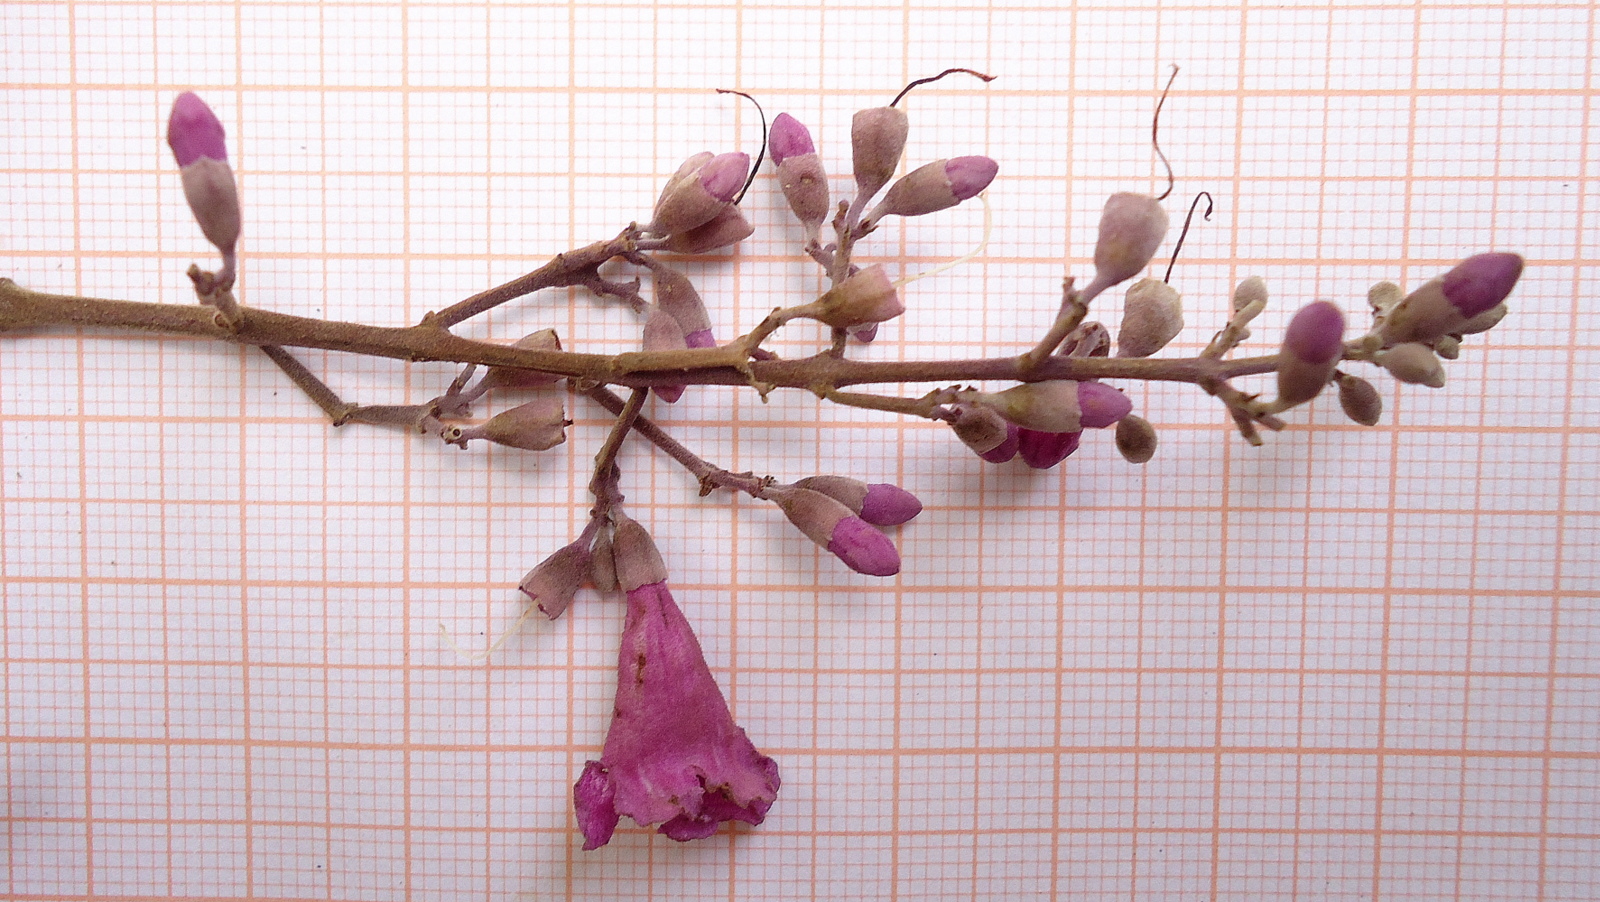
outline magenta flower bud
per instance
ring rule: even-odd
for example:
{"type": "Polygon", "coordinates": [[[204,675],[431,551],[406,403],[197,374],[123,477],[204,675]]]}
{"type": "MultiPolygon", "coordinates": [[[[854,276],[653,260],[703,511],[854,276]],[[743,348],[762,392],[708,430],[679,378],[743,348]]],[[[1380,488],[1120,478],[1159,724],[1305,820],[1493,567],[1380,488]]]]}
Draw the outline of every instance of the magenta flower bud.
{"type": "Polygon", "coordinates": [[[666,249],[675,253],[690,255],[703,254],[736,244],[754,233],[754,226],[747,221],[738,207],[731,204],[725,207],[708,222],[689,230],[668,234],[666,249]]]}
{"type": "Polygon", "coordinates": [[[500,413],[479,426],[459,429],[458,441],[486,440],[499,444],[524,450],[543,451],[565,442],[564,428],[571,423],[565,419],[561,400],[552,398],[535,400],[500,413]]]}
{"type": "Polygon", "coordinates": [[[1111,196],[1103,208],[1094,259],[1097,274],[1083,295],[1090,299],[1105,289],[1138,275],[1149,262],[1163,239],[1168,227],[1168,215],[1157,200],[1151,196],[1127,192],[1119,192],[1111,196]]]}
{"type": "MultiPolygon", "coordinates": [[[[659,304],[652,307],[647,317],[643,331],[643,349],[648,352],[683,350],[688,347],[686,335],[682,325],[659,304]]],[[[675,403],[682,395],[685,389],[684,385],[658,385],[651,388],[654,393],[668,403],[675,403]]]]}
{"type": "Polygon", "coordinates": [[[891,540],[840,502],[820,492],[805,488],[785,487],[772,487],[762,496],[777,503],[791,523],[815,543],[828,550],[856,572],[876,576],[891,576],[900,571],[900,558],[891,540]]]}
{"type": "Polygon", "coordinates": [[[1515,285],[1523,268],[1522,257],[1507,253],[1486,253],[1469,258],[1442,276],[1429,281],[1388,310],[1380,331],[1386,344],[1417,342],[1429,344],[1446,335],[1481,331],[1495,324],[1504,313],[1489,313],[1500,306],[1515,285]],[[1473,322],[1479,317],[1488,317],[1485,321],[1473,322]]]}
{"type": "Polygon", "coordinates": [[[1445,297],[1456,309],[1462,317],[1469,320],[1503,302],[1509,295],[1522,273],[1524,262],[1522,257],[1511,253],[1483,253],[1467,259],[1443,275],[1441,288],[1445,297]]]}
{"type": "Polygon", "coordinates": [[[212,110],[193,92],[183,92],[174,102],[168,125],[168,142],[180,167],[186,200],[205,237],[222,252],[225,260],[223,275],[218,280],[231,285],[233,256],[241,228],[241,213],[234,177],[227,162],[224,129],[212,110]]]}
{"type": "Polygon", "coordinates": [[[905,147],[909,126],[906,113],[894,107],[881,107],[857,111],[852,120],[853,171],[858,190],[857,204],[863,204],[880,190],[892,177],[905,147]]]}
{"type": "Polygon", "coordinates": [[[1299,310],[1289,324],[1280,354],[1277,372],[1278,392],[1277,406],[1281,409],[1308,401],[1317,396],[1332,377],[1343,352],[1344,317],[1338,307],[1327,301],[1316,301],[1299,310]]]}
{"type": "Polygon", "coordinates": [[[226,162],[225,131],[220,121],[206,103],[193,92],[184,92],[176,98],[169,117],[168,130],[168,142],[180,167],[186,167],[203,156],[219,162],[226,162]]]}
{"type": "Polygon", "coordinates": [[[780,114],[774,119],[769,132],[768,148],[775,165],[782,165],[784,161],[793,157],[815,153],[815,147],[809,130],[793,116],[785,112],[780,114]]]}
{"type": "MultiPolygon", "coordinates": [[[[484,388],[537,388],[555,384],[564,377],[511,367],[496,366],[490,368],[484,379],[484,388]]],[[[525,336],[514,343],[513,347],[524,350],[557,351],[562,350],[559,338],[555,330],[546,328],[525,336]]]]}
{"type": "Polygon", "coordinates": [[[643,586],[665,582],[667,575],[666,567],[652,538],[644,527],[628,517],[617,514],[611,541],[613,564],[618,585],[626,592],[631,592],[643,586]]]}
{"type": "Polygon", "coordinates": [[[798,481],[795,486],[820,492],[838,501],[871,525],[882,526],[901,525],[921,513],[922,505],[915,495],[895,485],[882,483],[870,484],[849,477],[827,475],[804,478],[798,481]]]}
{"type": "Polygon", "coordinates": [[[894,183],[881,202],[866,219],[876,221],[888,215],[918,216],[950,208],[978,194],[988,186],[997,173],[998,163],[985,156],[969,156],[943,161],[937,161],[920,167],[894,183]]]}
{"type": "Polygon", "coordinates": [[[1057,433],[1041,432],[1020,427],[1018,433],[1019,443],[1018,450],[1024,462],[1030,467],[1036,469],[1050,469],[1060,463],[1078,449],[1081,443],[1082,431],[1057,433]]]}
{"type": "Polygon", "coordinates": [[[591,568],[591,552],[587,542],[580,540],[559,549],[531,570],[523,579],[519,587],[548,619],[554,620],[567,609],[591,568]]]}
{"type": "Polygon", "coordinates": [[[881,265],[874,265],[858,271],[828,291],[811,306],[811,316],[833,327],[845,328],[886,321],[904,313],[905,309],[897,290],[881,265]]]}
{"type": "Polygon", "coordinates": [[[730,205],[744,183],[749,167],[749,156],[741,152],[730,152],[711,157],[686,174],[681,168],[664,189],[657,203],[650,231],[666,235],[687,231],[706,224],[730,205]]]}
{"type": "Polygon", "coordinates": [[[599,761],[588,761],[573,790],[575,816],[588,851],[607,844],[623,814],[643,826],[659,824],[658,832],[680,842],[712,836],[722,823],[736,820],[755,825],[762,823],[782,784],[776,762],[760,753],[734,720],[706,662],[700,644],[662,578],[627,590],[628,610],[620,645],[614,714],[599,761]]]}
{"type": "Polygon", "coordinates": [[[1097,382],[1079,382],[1067,380],[1052,380],[1043,382],[1022,384],[995,394],[975,393],[977,402],[992,408],[1008,421],[1026,429],[1054,433],[1076,432],[1084,428],[1102,428],[1111,425],[1131,411],[1131,402],[1121,391],[1097,382]]]}

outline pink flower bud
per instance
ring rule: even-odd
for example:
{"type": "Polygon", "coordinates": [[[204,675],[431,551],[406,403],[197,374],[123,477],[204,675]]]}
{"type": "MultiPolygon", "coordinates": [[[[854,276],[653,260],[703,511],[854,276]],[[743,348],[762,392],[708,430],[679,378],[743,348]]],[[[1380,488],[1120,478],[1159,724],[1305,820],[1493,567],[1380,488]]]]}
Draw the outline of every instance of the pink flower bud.
{"type": "Polygon", "coordinates": [[[531,451],[541,451],[557,446],[565,441],[564,427],[571,422],[565,419],[561,401],[553,398],[535,400],[498,414],[480,426],[465,428],[460,431],[460,441],[486,440],[503,445],[531,451]]]}
{"type": "Polygon", "coordinates": [[[670,233],[667,239],[667,250],[681,254],[690,255],[703,254],[736,244],[754,233],[754,227],[747,221],[738,207],[731,204],[725,207],[708,222],[687,231],[670,233]]]}
{"type": "Polygon", "coordinates": [[[664,189],[657,203],[650,231],[666,235],[687,231],[708,223],[730,204],[744,183],[750,163],[748,155],[741,152],[730,152],[711,157],[687,173],[681,168],[664,189]]]}
{"type": "Polygon", "coordinates": [[[918,168],[894,183],[889,189],[883,200],[866,219],[876,221],[888,215],[918,216],[950,208],[978,194],[988,186],[997,173],[997,163],[985,156],[969,156],[930,163],[918,168]]]}
{"type": "Polygon", "coordinates": [[[815,153],[815,147],[808,129],[794,117],[785,112],[780,114],[773,120],[769,133],[768,148],[775,165],[781,165],[784,161],[793,157],[815,153]]]}
{"type": "MultiPolygon", "coordinates": [[[[234,178],[227,161],[223,127],[211,109],[193,92],[184,92],[175,100],[168,123],[168,142],[180,167],[186,200],[204,235],[228,260],[232,259],[241,229],[241,212],[234,178]]],[[[231,282],[231,263],[224,267],[231,282]]]]}
{"type": "Polygon", "coordinates": [[[915,495],[895,485],[882,483],[870,484],[849,477],[827,475],[804,478],[798,481],[795,486],[820,492],[840,502],[868,523],[878,526],[900,525],[912,519],[922,511],[922,505],[915,495]]]}
{"type": "Polygon", "coordinates": [[[1098,382],[1078,382],[1066,380],[1052,380],[1043,382],[1022,384],[995,394],[974,393],[978,402],[992,408],[1008,421],[1026,429],[1055,433],[1074,432],[1084,428],[1101,428],[1113,424],[1131,410],[1131,402],[1122,392],[1098,382]]]}
{"type": "Polygon", "coordinates": [[[878,107],[859,111],[853,115],[852,131],[853,171],[858,190],[858,203],[863,202],[877,193],[892,177],[905,147],[909,126],[906,114],[896,107],[878,107]]]}
{"type": "Polygon", "coordinates": [[[647,530],[631,518],[617,514],[611,542],[616,577],[619,585],[625,592],[632,592],[640,587],[665,582],[668,574],[658,549],[647,530]]]}
{"type": "MultiPolygon", "coordinates": [[[[494,388],[534,388],[552,385],[564,377],[511,367],[496,366],[490,368],[485,377],[485,383],[494,388]]],[[[524,350],[561,351],[560,339],[554,329],[543,329],[525,336],[514,343],[513,347],[524,350]]]]}
{"type": "Polygon", "coordinates": [[[1338,307],[1326,301],[1316,301],[1299,310],[1289,324],[1280,354],[1277,372],[1278,396],[1277,405],[1281,408],[1306,402],[1317,396],[1332,377],[1342,356],[1343,344],[1344,317],[1338,307]]]}
{"type": "Polygon", "coordinates": [[[1181,332],[1183,325],[1180,294],[1168,284],[1158,279],[1147,278],[1133,284],[1126,293],[1123,317],[1117,340],[1117,357],[1146,358],[1159,351],[1181,332]]]}
{"type": "Polygon", "coordinates": [[[1151,196],[1127,192],[1112,194],[1105,205],[1099,224],[1098,239],[1094,255],[1096,276],[1083,294],[1091,298],[1104,290],[1139,274],[1149,262],[1163,239],[1168,227],[1168,215],[1157,200],[1151,196]]]}
{"type": "Polygon", "coordinates": [[[867,575],[889,576],[899,572],[901,559],[888,537],[854,514],[842,503],[820,492],[805,488],[773,487],[762,496],[778,504],[787,518],[811,540],[832,553],[853,570],[867,575]]]}
{"type": "Polygon", "coordinates": [[[711,324],[703,300],[688,277],[674,269],[658,264],[651,267],[653,285],[656,304],[674,318],[684,330],[687,347],[694,348],[715,346],[711,324]]]}
{"type": "Polygon", "coordinates": [[[1019,452],[1024,462],[1030,467],[1036,469],[1051,469],[1080,448],[1082,431],[1054,433],[1036,431],[1031,429],[1019,428],[1019,452]]]}
{"type": "Polygon", "coordinates": [[[1522,257],[1507,253],[1487,253],[1468,258],[1445,274],[1426,283],[1389,310],[1380,330],[1386,344],[1417,342],[1428,344],[1447,334],[1467,334],[1469,330],[1480,331],[1493,325],[1503,314],[1490,313],[1503,302],[1519,279],[1523,266],[1522,257]],[[1479,316],[1488,316],[1488,321],[1472,322],[1479,316]]]}
{"type": "Polygon", "coordinates": [[[813,317],[838,329],[886,321],[904,313],[905,309],[894,286],[881,265],[874,265],[858,271],[828,291],[811,306],[815,309],[813,317]]]}
{"type": "Polygon", "coordinates": [[[579,541],[560,548],[530,571],[523,579],[519,587],[548,619],[554,620],[567,609],[590,569],[591,555],[587,542],[579,541]]]}
{"type": "MultiPolygon", "coordinates": [[[[643,331],[643,349],[648,352],[683,350],[688,347],[685,333],[681,324],[659,304],[652,307],[647,317],[643,331]]],[[[651,388],[654,393],[668,403],[675,403],[682,395],[685,389],[684,385],[658,385],[651,388]]]]}

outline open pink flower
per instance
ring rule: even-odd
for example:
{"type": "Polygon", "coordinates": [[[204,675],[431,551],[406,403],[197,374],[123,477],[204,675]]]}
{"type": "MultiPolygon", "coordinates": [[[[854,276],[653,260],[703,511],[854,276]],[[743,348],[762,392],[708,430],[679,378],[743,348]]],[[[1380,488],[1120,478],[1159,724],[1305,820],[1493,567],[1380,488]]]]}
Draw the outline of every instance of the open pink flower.
{"type": "Polygon", "coordinates": [[[776,762],[757,751],[741,727],[736,725],[706,663],[698,641],[662,579],[640,585],[637,580],[655,575],[648,561],[642,568],[637,552],[626,547],[644,531],[631,521],[624,521],[613,540],[622,587],[627,590],[628,611],[621,643],[614,717],[599,761],[589,761],[574,788],[575,812],[588,851],[608,843],[623,813],[642,825],[660,824],[659,832],[679,842],[708,837],[726,820],[761,824],[781,785],[776,762]]]}

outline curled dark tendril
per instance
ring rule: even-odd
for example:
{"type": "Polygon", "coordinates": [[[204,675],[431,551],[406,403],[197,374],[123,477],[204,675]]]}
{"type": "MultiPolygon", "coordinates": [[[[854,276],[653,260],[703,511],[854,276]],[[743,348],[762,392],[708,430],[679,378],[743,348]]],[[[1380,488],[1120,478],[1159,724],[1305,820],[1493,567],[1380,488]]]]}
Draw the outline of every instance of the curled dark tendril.
{"type": "Polygon", "coordinates": [[[921,85],[937,81],[952,74],[959,73],[971,75],[985,82],[993,81],[996,77],[970,69],[957,67],[947,69],[937,75],[915,80],[906,85],[902,90],[891,102],[889,106],[894,107],[914,88],[921,85]]]}
{"type": "Polygon", "coordinates": [[[1201,191],[1195,197],[1188,212],[1168,266],[1163,278],[1163,282],[1169,282],[1176,260],[1189,231],[1193,216],[1201,198],[1204,197],[1207,201],[1207,208],[1203,216],[1205,220],[1209,221],[1214,211],[1214,200],[1208,191],[1201,191]]]}
{"type": "Polygon", "coordinates": [[[753,182],[759,170],[767,148],[768,127],[763,108],[750,94],[732,89],[719,89],[715,90],[719,94],[734,94],[749,100],[757,110],[761,120],[762,145],[750,170],[747,180],[732,203],[736,206],[740,203],[753,182]]]}
{"type": "Polygon", "coordinates": [[[1152,118],[1151,144],[1167,171],[1168,189],[1156,199],[1164,200],[1172,194],[1175,185],[1172,167],[1166,156],[1160,147],[1158,140],[1158,131],[1160,114],[1179,69],[1179,65],[1173,64],[1171,74],[1159,100],[1152,118]]]}

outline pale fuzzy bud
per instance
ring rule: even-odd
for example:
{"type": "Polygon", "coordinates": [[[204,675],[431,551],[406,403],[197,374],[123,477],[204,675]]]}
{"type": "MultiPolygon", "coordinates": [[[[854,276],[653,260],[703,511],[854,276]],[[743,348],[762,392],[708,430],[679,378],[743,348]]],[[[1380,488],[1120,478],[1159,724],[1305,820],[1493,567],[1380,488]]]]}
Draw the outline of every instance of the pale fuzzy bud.
{"type": "Polygon", "coordinates": [[[890,187],[883,200],[866,219],[876,221],[888,215],[917,216],[948,209],[980,193],[991,183],[997,172],[998,164],[986,156],[966,156],[927,164],[902,177],[890,187]]]}
{"type": "Polygon", "coordinates": [[[1059,464],[1078,449],[1081,443],[1082,431],[1057,433],[1043,432],[1025,428],[1018,428],[1018,451],[1025,464],[1034,469],[1049,469],[1059,464]]]}
{"type": "MultiPolygon", "coordinates": [[[[534,388],[552,385],[564,377],[517,368],[496,366],[490,368],[484,379],[487,383],[495,388],[534,388]]],[[[556,330],[547,328],[525,336],[513,344],[516,349],[544,351],[561,351],[561,345],[556,330]]]]}
{"type": "Polygon", "coordinates": [[[739,207],[730,204],[706,223],[689,230],[668,234],[666,249],[672,252],[687,255],[703,254],[736,244],[754,233],[755,229],[744,217],[739,207]]]}
{"type": "Polygon", "coordinates": [[[496,415],[480,426],[461,430],[461,440],[483,439],[503,445],[531,451],[541,451],[557,446],[565,441],[564,427],[571,422],[565,419],[560,399],[549,398],[532,401],[496,415]]]}
{"type": "Polygon", "coordinates": [[[905,147],[909,126],[906,114],[896,107],[880,107],[858,111],[852,118],[852,133],[853,171],[858,190],[858,202],[863,203],[877,193],[892,177],[905,147]]]}
{"type": "Polygon", "coordinates": [[[1367,426],[1374,426],[1380,421],[1383,407],[1381,396],[1375,387],[1365,379],[1343,373],[1337,378],[1338,394],[1340,405],[1346,416],[1356,423],[1367,426]]]}
{"type": "Polygon", "coordinates": [[[651,270],[655,301],[658,306],[672,316],[683,329],[688,347],[694,348],[714,346],[711,325],[703,300],[688,277],[678,271],[662,265],[654,265],[651,270]]]}
{"type": "Polygon", "coordinates": [[[1135,464],[1146,463],[1154,456],[1158,442],[1157,433],[1150,422],[1139,416],[1130,414],[1118,422],[1115,437],[1115,443],[1118,451],[1128,461],[1135,464]]]}
{"type": "Polygon", "coordinates": [[[1500,303],[1467,320],[1456,332],[1456,334],[1465,335],[1482,333],[1491,329],[1504,319],[1508,312],[1507,304],[1500,303]]]}
{"type": "Polygon", "coordinates": [[[1404,343],[1374,354],[1374,361],[1401,382],[1423,385],[1439,389],[1445,385],[1445,374],[1441,363],[1430,347],[1420,343],[1404,343]]]}
{"type": "Polygon", "coordinates": [[[777,503],[791,523],[814,542],[832,553],[856,572],[876,576],[891,576],[899,571],[900,559],[891,541],[883,534],[854,514],[842,503],[820,492],[802,488],[770,488],[765,496],[777,503]]]}
{"type": "Polygon", "coordinates": [[[168,142],[180,167],[186,200],[205,237],[227,257],[234,253],[241,228],[241,215],[235,180],[227,161],[224,129],[212,110],[193,92],[184,92],[175,100],[168,122],[168,142]]]}
{"type": "Polygon", "coordinates": [[[1316,397],[1331,378],[1342,355],[1343,315],[1339,308],[1326,301],[1316,301],[1299,310],[1289,324],[1280,354],[1277,373],[1278,391],[1278,405],[1285,407],[1306,402],[1316,397]]]}
{"type": "MultiPolygon", "coordinates": [[[[956,417],[950,424],[957,437],[968,447],[981,456],[1003,445],[1008,438],[1008,430],[1014,431],[1014,425],[1010,424],[997,412],[989,407],[963,404],[955,407],[956,417]]],[[[1017,453],[1014,446],[1004,460],[1008,460],[1017,453]]]]}
{"type": "Polygon", "coordinates": [[[906,310],[897,290],[881,265],[874,265],[860,270],[829,290],[813,305],[816,309],[815,318],[833,327],[844,328],[886,321],[902,314],[906,310]]]}
{"type": "Polygon", "coordinates": [[[882,483],[869,484],[852,478],[834,475],[822,475],[798,480],[795,486],[819,492],[837,500],[865,521],[876,526],[900,525],[912,519],[922,511],[922,505],[915,495],[895,485],[882,483]]]}
{"type": "Polygon", "coordinates": [[[1382,281],[1370,287],[1368,293],[1368,299],[1369,305],[1375,313],[1385,314],[1404,299],[1404,293],[1400,286],[1392,282],[1382,281]]]}
{"type": "Polygon", "coordinates": [[[531,570],[522,580],[519,587],[548,619],[554,620],[566,610],[590,570],[592,552],[581,542],[575,542],[559,549],[531,570]]]}
{"type": "MultiPolygon", "coordinates": [[[[684,350],[688,347],[684,328],[674,317],[659,305],[653,305],[646,319],[643,331],[643,349],[647,352],[655,352],[684,350]]],[[[684,385],[656,385],[651,390],[666,403],[675,403],[682,395],[685,389],[684,385]]]]}
{"type": "Polygon", "coordinates": [[[615,572],[619,587],[626,592],[631,592],[641,587],[665,582],[668,574],[658,549],[646,529],[632,519],[616,513],[612,545],[615,572]]]}
{"type": "MultiPolygon", "coordinates": [[[[1481,315],[1490,315],[1489,327],[1502,315],[1488,314],[1502,303],[1520,278],[1524,262],[1520,256],[1507,253],[1486,253],[1469,258],[1440,277],[1429,281],[1408,296],[1390,311],[1382,326],[1382,336],[1386,344],[1413,342],[1429,343],[1446,334],[1465,334],[1466,325],[1481,315]]],[[[1487,327],[1481,321],[1473,327],[1487,327]]]]}
{"type": "Polygon", "coordinates": [[[1102,211],[1094,257],[1096,276],[1083,294],[1091,297],[1142,272],[1163,240],[1169,224],[1167,213],[1152,196],[1120,191],[1109,198],[1102,211]]]}
{"type": "Polygon", "coordinates": [[[1116,422],[1131,410],[1131,401],[1120,391],[1098,382],[1080,382],[1065,380],[1053,380],[1019,385],[998,393],[975,393],[975,401],[995,410],[1006,420],[1023,428],[1052,433],[1074,432],[1084,428],[1103,428],[1116,422]]]}
{"type": "Polygon", "coordinates": [[[825,170],[819,155],[814,152],[786,158],[778,164],[777,171],[780,187],[795,216],[806,227],[808,240],[829,216],[831,211],[831,196],[825,170]]]}
{"type": "Polygon", "coordinates": [[[1258,310],[1265,308],[1269,297],[1268,287],[1264,279],[1259,276],[1250,276],[1240,282],[1233,292],[1232,299],[1233,312],[1238,313],[1255,304],[1258,310]]]}
{"type": "Polygon", "coordinates": [[[741,152],[731,152],[714,156],[689,173],[679,172],[663,191],[656,206],[650,231],[667,235],[688,231],[709,222],[730,205],[744,183],[749,167],[749,156],[741,152]]]}
{"type": "Polygon", "coordinates": [[[774,118],[769,131],[768,149],[775,164],[780,165],[786,160],[793,157],[812,154],[816,152],[814,143],[807,127],[785,111],[774,118]]]}
{"type": "Polygon", "coordinates": [[[1158,279],[1148,278],[1135,283],[1127,291],[1122,322],[1119,330],[1117,356],[1137,358],[1147,357],[1161,350],[1182,330],[1183,322],[1180,294],[1167,283],[1158,279]]]}
{"type": "Polygon", "coordinates": [[[1440,358],[1448,360],[1454,360],[1458,358],[1461,346],[1461,340],[1453,335],[1447,335],[1434,342],[1433,348],[1440,358]]]}
{"type": "Polygon", "coordinates": [[[603,592],[614,591],[618,586],[612,536],[609,529],[602,528],[596,538],[591,551],[589,578],[596,590],[603,592]]]}

